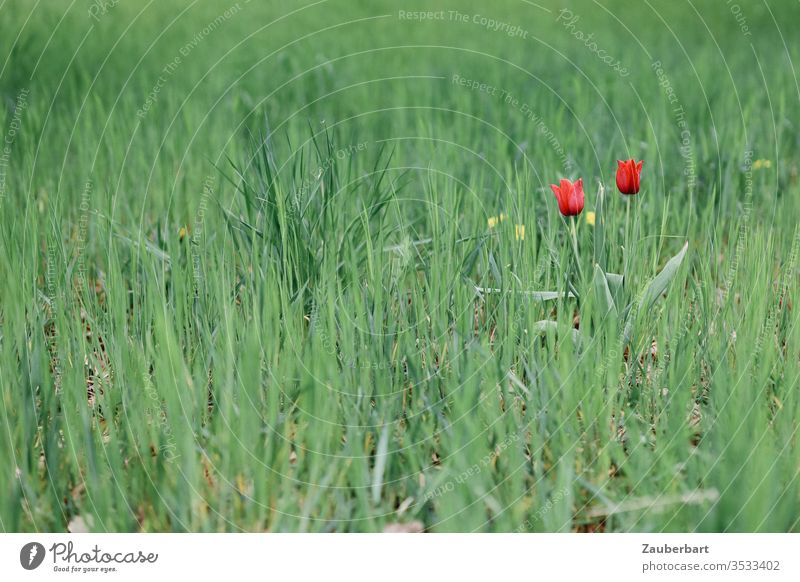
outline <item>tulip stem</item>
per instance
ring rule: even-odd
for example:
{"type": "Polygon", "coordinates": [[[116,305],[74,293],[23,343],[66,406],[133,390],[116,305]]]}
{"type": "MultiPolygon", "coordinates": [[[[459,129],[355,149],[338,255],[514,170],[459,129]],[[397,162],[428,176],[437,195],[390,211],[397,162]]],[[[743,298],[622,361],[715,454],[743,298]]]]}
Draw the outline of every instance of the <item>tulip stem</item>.
{"type": "Polygon", "coordinates": [[[626,213],[625,224],[624,243],[623,264],[624,266],[623,275],[627,275],[630,271],[630,208],[631,204],[628,196],[625,197],[626,205],[626,213]]]}
{"type": "Polygon", "coordinates": [[[571,231],[571,235],[573,250],[573,254],[579,277],[582,282],[583,279],[583,274],[581,264],[579,257],[578,243],[577,238],[576,221],[576,217],[572,216],[570,220],[571,231]]]}
{"type": "MultiPolygon", "coordinates": [[[[636,195],[635,197],[634,204],[637,206],[634,210],[635,214],[634,218],[633,231],[633,240],[637,242],[636,246],[637,250],[641,240],[641,212],[639,207],[641,204],[640,200],[640,196],[636,195]]],[[[634,262],[635,256],[630,260],[632,264],[634,262]]],[[[636,255],[635,251],[633,253],[634,255],[636,255]]]]}

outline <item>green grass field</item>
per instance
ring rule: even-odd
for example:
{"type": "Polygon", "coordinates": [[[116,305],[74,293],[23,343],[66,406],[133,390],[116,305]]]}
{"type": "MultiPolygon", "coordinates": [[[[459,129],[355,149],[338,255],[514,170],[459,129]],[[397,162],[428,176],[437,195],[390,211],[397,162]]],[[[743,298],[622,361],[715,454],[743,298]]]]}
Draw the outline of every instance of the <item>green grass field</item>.
{"type": "Polygon", "coordinates": [[[0,529],[4,531],[377,531],[403,529],[436,532],[799,531],[800,527],[800,354],[799,107],[797,1],[628,1],[369,2],[365,0],[134,2],[130,0],[0,0],[0,275],[0,529]],[[586,208],[575,220],[562,218],[549,184],[582,177],[586,208]],[[645,160],[639,195],[623,197],[614,185],[617,159],[645,160]]]}

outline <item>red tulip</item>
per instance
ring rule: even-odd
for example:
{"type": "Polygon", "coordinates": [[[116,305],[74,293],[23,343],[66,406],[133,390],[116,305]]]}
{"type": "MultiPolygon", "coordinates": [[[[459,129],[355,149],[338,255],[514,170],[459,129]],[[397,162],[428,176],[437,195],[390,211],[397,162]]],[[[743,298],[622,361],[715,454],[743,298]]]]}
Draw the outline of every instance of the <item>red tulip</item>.
{"type": "Polygon", "coordinates": [[[582,184],[582,179],[579,179],[573,183],[566,179],[561,179],[560,186],[552,184],[551,187],[557,199],[560,212],[565,216],[576,216],[580,214],[584,207],[584,194],[582,184]]]}
{"type": "Polygon", "coordinates": [[[637,163],[632,159],[623,161],[618,159],[618,167],[616,175],[616,183],[619,190],[622,194],[630,195],[637,194],[640,189],[640,177],[643,161],[637,163]]]}

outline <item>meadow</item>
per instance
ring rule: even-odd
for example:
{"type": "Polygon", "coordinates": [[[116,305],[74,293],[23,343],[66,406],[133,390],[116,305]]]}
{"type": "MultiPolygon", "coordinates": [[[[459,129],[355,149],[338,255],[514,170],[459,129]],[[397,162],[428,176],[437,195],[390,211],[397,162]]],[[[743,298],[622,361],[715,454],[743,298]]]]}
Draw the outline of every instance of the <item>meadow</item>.
{"type": "Polygon", "coordinates": [[[438,2],[353,0],[132,2],[127,0],[0,0],[0,460],[0,531],[618,532],[796,532],[800,530],[800,373],[798,120],[799,4],[791,1],[523,0],[438,2]],[[575,217],[562,217],[550,184],[583,178],[585,208],[575,217]],[[614,181],[618,159],[644,160],[639,194],[621,195],[614,181]]]}

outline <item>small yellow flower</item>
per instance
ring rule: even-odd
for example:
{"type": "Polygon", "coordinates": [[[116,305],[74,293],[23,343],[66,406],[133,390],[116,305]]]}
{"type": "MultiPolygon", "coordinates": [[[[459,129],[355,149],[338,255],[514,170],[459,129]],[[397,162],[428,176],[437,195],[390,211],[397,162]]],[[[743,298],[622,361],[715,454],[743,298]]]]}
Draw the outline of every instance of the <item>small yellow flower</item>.
{"type": "Polygon", "coordinates": [[[501,213],[499,216],[489,217],[487,223],[488,221],[488,226],[490,229],[493,228],[506,219],[505,213],[501,213]]]}
{"type": "Polygon", "coordinates": [[[523,224],[515,224],[515,239],[518,240],[524,240],[525,238],[525,225],[523,224]]]}
{"type": "Polygon", "coordinates": [[[772,164],[771,160],[765,159],[758,159],[753,162],[752,167],[753,170],[759,170],[763,168],[766,169],[771,168],[772,164]]]}
{"type": "Polygon", "coordinates": [[[596,217],[596,213],[592,211],[587,211],[585,215],[585,219],[587,224],[593,226],[595,225],[596,217]]]}
{"type": "Polygon", "coordinates": [[[181,227],[178,234],[179,234],[179,240],[181,240],[182,241],[185,237],[187,233],[187,231],[186,227],[181,227]]]}

